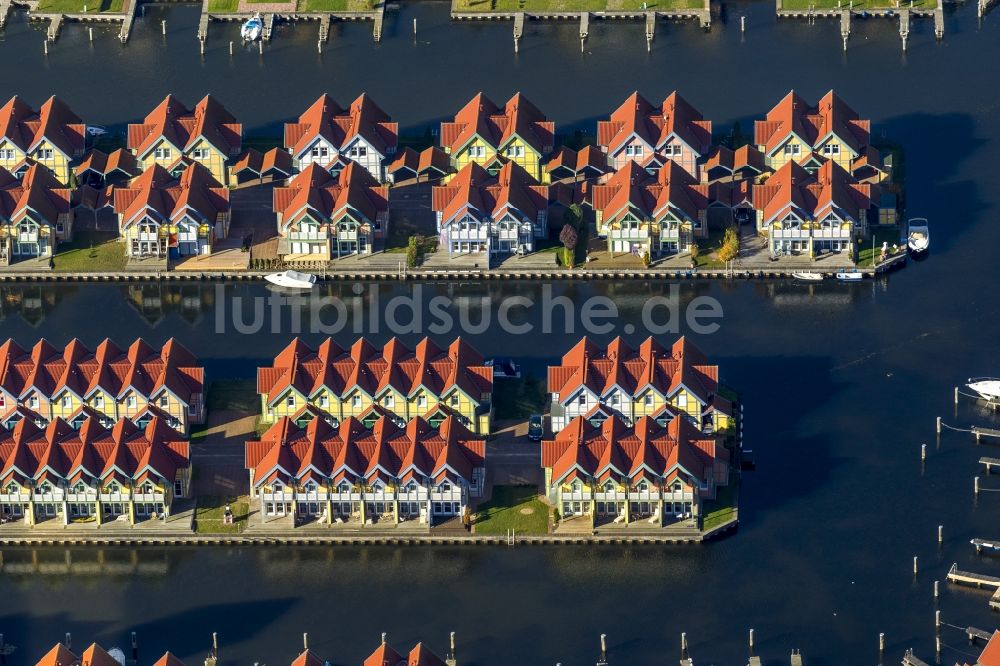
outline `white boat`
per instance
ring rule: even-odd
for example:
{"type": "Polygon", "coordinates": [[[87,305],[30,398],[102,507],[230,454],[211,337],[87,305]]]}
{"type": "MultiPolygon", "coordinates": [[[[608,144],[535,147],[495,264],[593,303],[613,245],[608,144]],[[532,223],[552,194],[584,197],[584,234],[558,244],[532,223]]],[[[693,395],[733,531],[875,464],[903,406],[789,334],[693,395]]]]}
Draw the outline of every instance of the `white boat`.
{"type": "Polygon", "coordinates": [[[990,378],[970,378],[966,386],[984,399],[992,401],[1000,401],[1000,379],[990,378]]]}
{"type": "Polygon", "coordinates": [[[861,271],[854,269],[856,270],[844,270],[836,272],[836,279],[843,281],[859,281],[864,279],[864,275],[861,271]]]}
{"type": "Polygon", "coordinates": [[[292,270],[288,270],[280,272],[266,275],[264,279],[273,284],[279,286],[300,289],[312,289],[317,279],[315,275],[299,272],[292,270]]]}
{"type": "Polygon", "coordinates": [[[86,126],[86,130],[89,135],[95,137],[105,135],[109,132],[104,127],[96,126],[86,126]]]}
{"type": "Polygon", "coordinates": [[[799,272],[793,272],[792,277],[798,280],[816,282],[821,281],[825,278],[821,273],[808,271],[801,271],[799,272]]]}
{"type": "Polygon", "coordinates": [[[240,33],[241,37],[244,41],[253,42],[260,38],[263,27],[263,22],[259,13],[256,13],[242,25],[240,33]]]}
{"type": "Polygon", "coordinates": [[[908,227],[907,245],[911,252],[917,254],[926,251],[929,247],[929,228],[927,218],[914,218],[909,220],[908,227]]]}

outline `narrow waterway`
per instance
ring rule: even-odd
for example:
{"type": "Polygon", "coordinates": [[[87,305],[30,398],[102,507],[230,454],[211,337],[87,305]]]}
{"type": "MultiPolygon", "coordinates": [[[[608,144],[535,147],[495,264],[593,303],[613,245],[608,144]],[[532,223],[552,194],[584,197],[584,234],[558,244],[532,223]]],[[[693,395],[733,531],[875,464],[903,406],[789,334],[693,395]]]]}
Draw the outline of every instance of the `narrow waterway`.
{"type": "MultiPolygon", "coordinates": [[[[646,54],[641,24],[596,25],[582,56],[574,25],[530,25],[520,55],[513,55],[509,24],[453,25],[445,3],[415,1],[391,16],[382,44],[372,44],[369,24],[338,25],[322,55],[315,50],[315,24],[282,28],[263,54],[227,48],[236,26],[213,26],[205,58],[197,53],[195,6],[150,6],[125,48],[101,29],[91,44],[84,28],[68,25],[45,58],[41,32],[18,13],[0,36],[0,99],[17,93],[36,103],[57,92],[90,122],[120,129],[172,91],[191,103],[207,91],[219,96],[252,132],[272,133],[325,90],[344,103],[365,89],[413,135],[439,120],[480,89],[499,99],[522,89],[565,130],[588,129],[636,87],[653,99],[676,87],[720,127],[761,115],[791,87],[814,99],[833,86],[874,122],[875,132],[905,145],[909,214],[929,216],[935,229],[932,256],[878,282],[853,285],[740,282],[680,284],[679,312],[699,297],[715,298],[724,313],[715,334],[695,334],[686,322],[678,326],[721,365],[724,378],[746,396],[746,442],[757,454],[758,470],[745,476],[740,530],[722,542],[696,547],[455,549],[451,548],[105,550],[103,570],[94,551],[70,551],[79,574],[60,573],[68,558],[63,549],[4,550],[0,581],[0,631],[19,648],[9,663],[26,666],[68,630],[76,642],[126,645],[129,630],[139,631],[143,662],[168,648],[192,663],[203,657],[211,630],[220,632],[226,661],[281,665],[297,652],[302,630],[333,664],[359,663],[385,630],[401,646],[423,638],[443,653],[448,631],[457,630],[462,663],[591,663],[600,632],[608,632],[614,663],[663,663],[676,657],[680,631],[686,631],[697,663],[738,664],[746,655],[746,630],[754,627],[760,652],[774,659],[800,647],[811,665],[874,662],[879,631],[887,634],[887,659],[897,660],[907,646],[933,655],[933,585],[952,563],[1000,576],[1000,561],[975,557],[969,538],[1000,536],[1000,493],[971,494],[979,451],[965,435],[934,436],[933,420],[986,424],[994,419],[966,403],[953,415],[952,388],[970,375],[998,374],[996,220],[1000,199],[995,140],[1000,127],[1000,13],[978,24],[972,3],[948,11],[946,41],[936,44],[929,21],[916,24],[908,55],[901,54],[894,21],[858,21],[847,55],[841,52],[836,21],[776,23],[770,3],[730,3],[709,35],[684,24],[661,24],[652,53],[646,54]],[[930,445],[926,465],[919,462],[920,443],[930,445]],[[945,544],[936,545],[937,524],[945,525],[945,544]],[[740,14],[748,15],[748,33],[737,30],[740,14]]],[[[0,287],[0,335],[30,344],[41,335],[60,345],[76,335],[91,345],[108,335],[124,342],[140,335],[156,343],[174,335],[203,359],[213,377],[249,377],[294,335],[296,321],[311,342],[315,302],[295,311],[260,301],[269,321],[259,332],[240,333],[232,312],[252,322],[255,303],[270,293],[258,285],[21,285],[0,287]]],[[[461,331],[486,355],[516,356],[537,376],[584,333],[577,314],[544,332],[543,284],[422,284],[415,309],[428,318],[433,296],[457,299],[446,311],[496,319],[503,299],[524,295],[536,304],[516,315],[534,331],[520,336],[459,326],[433,335],[443,342],[461,331]]],[[[550,296],[567,296],[579,306],[590,297],[607,297],[619,311],[612,327],[594,337],[643,339],[643,305],[671,294],[669,283],[553,284],[550,296]]],[[[985,593],[941,585],[944,619],[957,625],[993,626],[985,593]]],[[[417,296],[416,285],[362,285],[362,312],[383,312],[392,296],[417,296]]],[[[359,321],[350,313],[334,337],[349,344],[359,331],[380,342],[390,337],[388,322],[359,321]]],[[[348,284],[322,290],[349,301],[356,295],[348,284]]],[[[944,633],[945,644],[968,652],[963,635],[944,633]]],[[[963,657],[949,646],[944,662],[963,657]]]]}

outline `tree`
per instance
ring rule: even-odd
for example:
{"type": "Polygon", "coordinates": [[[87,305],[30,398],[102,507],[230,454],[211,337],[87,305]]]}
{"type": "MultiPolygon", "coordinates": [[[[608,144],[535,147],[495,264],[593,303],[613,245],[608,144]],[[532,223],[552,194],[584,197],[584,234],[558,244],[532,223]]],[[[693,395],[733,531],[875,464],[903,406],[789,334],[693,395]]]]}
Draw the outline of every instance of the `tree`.
{"type": "Polygon", "coordinates": [[[567,223],[563,227],[560,233],[559,238],[560,241],[566,249],[571,250],[575,249],[578,239],[578,234],[576,228],[571,224],[567,223]]]}
{"type": "Polygon", "coordinates": [[[408,244],[406,252],[406,264],[408,268],[414,268],[417,266],[419,257],[419,251],[416,236],[411,236],[408,241],[408,244]]]}
{"type": "Polygon", "coordinates": [[[717,256],[720,261],[726,262],[731,261],[737,258],[739,254],[740,244],[740,239],[735,227],[732,226],[726,229],[720,248],[717,252],[717,256]]]}
{"type": "Polygon", "coordinates": [[[579,204],[575,203],[569,207],[568,212],[572,217],[573,226],[579,229],[583,222],[583,211],[579,204]]]}

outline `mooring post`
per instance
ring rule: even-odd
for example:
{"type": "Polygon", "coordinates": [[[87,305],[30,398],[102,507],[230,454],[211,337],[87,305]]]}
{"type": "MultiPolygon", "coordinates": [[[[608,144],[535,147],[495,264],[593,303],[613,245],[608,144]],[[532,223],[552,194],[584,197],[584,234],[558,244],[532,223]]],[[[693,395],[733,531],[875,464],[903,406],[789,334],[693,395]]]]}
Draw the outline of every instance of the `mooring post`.
{"type": "Polygon", "coordinates": [[[942,644],[940,635],[935,637],[936,649],[936,657],[937,663],[940,663],[941,648],[942,644]]]}
{"type": "Polygon", "coordinates": [[[166,36],[166,20],[161,20],[161,33],[166,36]]]}
{"type": "Polygon", "coordinates": [[[937,633],[940,634],[941,622],[941,611],[936,609],[935,614],[935,628],[937,633]]]}
{"type": "Polygon", "coordinates": [[[600,638],[600,658],[599,663],[606,666],[607,662],[607,651],[606,634],[601,633],[600,638]]]}
{"type": "Polygon", "coordinates": [[[741,16],[740,20],[740,24],[741,32],[745,32],[746,26],[746,18],[745,16],[741,16]]]}
{"type": "Polygon", "coordinates": [[[914,555],[913,560],[913,571],[914,575],[917,575],[918,571],[918,557],[914,555]]]}
{"type": "Polygon", "coordinates": [[[43,49],[44,55],[48,55],[48,40],[46,39],[43,43],[43,49]]]}
{"type": "Polygon", "coordinates": [[[978,497],[979,491],[979,478],[978,476],[974,478],[974,494],[977,498],[978,497]]]}
{"type": "Polygon", "coordinates": [[[885,634],[880,632],[879,637],[879,664],[880,666],[884,663],[885,641],[885,634]]]}
{"type": "Polygon", "coordinates": [[[415,17],[413,20],[413,34],[415,38],[417,34],[417,20],[415,17]]]}
{"type": "Polygon", "coordinates": [[[261,40],[258,42],[259,46],[259,54],[262,55],[263,55],[263,40],[261,40]]]}
{"type": "Polygon", "coordinates": [[[229,46],[229,52],[230,56],[234,56],[234,42],[230,39],[229,46]]]}
{"type": "Polygon", "coordinates": [[[939,598],[939,581],[935,580],[934,582],[933,591],[934,600],[937,601],[939,598]]]}
{"type": "Polygon", "coordinates": [[[681,632],[681,657],[682,659],[686,658],[688,649],[686,634],[686,632],[681,632]]]}
{"type": "Polygon", "coordinates": [[[92,28],[88,28],[89,40],[91,42],[93,42],[93,28],[91,27],[92,28]]]}
{"type": "Polygon", "coordinates": [[[938,528],[938,543],[941,544],[943,543],[943,525],[939,525],[938,528]]]}
{"type": "Polygon", "coordinates": [[[927,455],[927,447],[926,443],[922,443],[921,446],[921,461],[926,461],[927,455]]]}
{"type": "Polygon", "coordinates": [[[959,388],[956,386],[954,389],[954,402],[956,406],[958,405],[959,397],[959,388]]]}
{"type": "Polygon", "coordinates": [[[752,657],[754,647],[754,629],[751,628],[749,631],[749,649],[752,657]]]}
{"type": "Polygon", "coordinates": [[[942,423],[942,419],[939,415],[936,420],[936,432],[937,434],[941,434],[942,423]]]}

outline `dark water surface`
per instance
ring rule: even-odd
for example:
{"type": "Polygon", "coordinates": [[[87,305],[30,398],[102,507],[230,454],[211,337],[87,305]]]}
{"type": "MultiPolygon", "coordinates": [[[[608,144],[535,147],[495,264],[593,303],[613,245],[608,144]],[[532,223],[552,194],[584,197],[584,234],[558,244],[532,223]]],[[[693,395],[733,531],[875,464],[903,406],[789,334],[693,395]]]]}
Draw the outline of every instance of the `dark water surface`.
{"type": "MultiPolygon", "coordinates": [[[[933,436],[934,416],[965,424],[994,421],[968,403],[952,414],[952,387],[972,374],[1000,374],[995,259],[1000,181],[995,140],[1000,131],[1000,14],[978,25],[972,3],[948,13],[946,41],[935,43],[930,22],[918,22],[905,57],[890,21],[858,22],[846,56],[840,50],[837,22],[775,24],[768,3],[732,4],[708,36],[686,25],[660,25],[652,55],[646,55],[641,25],[593,25],[587,54],[580,56],[575,25],[529,26],[519,57],[512,54],[509,24],[452,26],[444,3],[407,3],[388,22],[383,44],[373,45],[368,24],[337,26],[322,56],[315,52],[315,24],[283,28],[264,54],[227,51],[236,26],[213,26],[205,59],[197,54],[195,7],[151,7],[124,49],[108,33],[88,44],[85,29],[68,25],[45,59],[42,34],[16,15],[0,38],[0,99],[18,93],[37,103],[55,91],[91,122],[115,126],[138,119],[170,90],[190,102],[211,90],[253,131],[273,132],[326,89],[344,104],[366,89],[412,134],[452,112],[480,87],[499,100],[520,88],[564,128],[588,128],[636,87],[653,99],[676,87],[720,127],[764,113],[791,86],[813,99],[833,86],[905,149],[909,214],[929,216],[935,231],[931,257],[877,283],[807,286],[784,283],[682,284],[682,302],[701,295],[717,298],[725,313],[719,332],[694,338],[745,396],[747,444],[757,452],[758,471],[745,475],[740,529],[733,537],[702,547],[455,549],[151,549],[106,551],[106,561],[138,564],[137,574],[24,573],[31,551],[6,549],[0,581],[0,631],[19,648],[11,663],[28,664],[69,630],[77,643],[125,644],[128,630],[138,630],[145,659],[170,649],[186,660],[202,658],[210,630],[220,632],[227,662],[288,664],[307,630],[313,647],[336,663],[359,663],[385,629],[400,646],[423,638],[443,653],[448,630],[457,630],[462,663],[593,663],[598,633],[608,632],[614,663],[666,663],[676,658],[679,632],[687,631],[696,663],[743,664],[747,628],[755,628],[759,651],[773,659],[801,647],[810,665],[874,663],[879,632],[887,633],[887,660],[897,660],[906,646],[933,655],[933,584],[952,564],[1000,576],[1000,561],[975,557],[969,537],[1000,538],[1000,492],[971,496],[979,451],[965,435],[933,436]],[[739,14],[749,15],[749,32],[739,35],[739,14]],[[930,444],[927,464],[919,463],[920,442],[930,444]],[[936,525],[945,524],[945,544],[936,545],[936,525]],[[912,575],[912,556],[920,557],[920,576],[912,575]],[[418,43],[410,35],[413,16],[418,18],[418,43]],[[166,40],[159,33],[159,19],[169,20],[166,40]]],[[[250,376],[292,336],[287,311],[275,333],[236,334],[229,318],[235,301],[267,294],[261,286],[87,286],[0,287],[0,334],[30,344],[41,335],[54,341],[177,337],[204,360],[212,376],[250,376]]],[[[611,297],[622,313],[614,329],[635,343],[644,337],[639,311],[649,298],[668,293],[668,285],[631,282],[553,286],[578,303],[595,294],[611,297]]],[[[484,354],[519,356],[536,375],[580,337],[580,328],[525,337],[486,333],[467,335],[484,354]]],[[[991,627],[986,593],[942,586],[941,608],[947,623],[991,627]]],[[[495,304],[510,295],[543,298],[540,284],[424,285],[424,295],[487,297],[495,304]]],[[[944,661],[951,664],[969,650],[961,634],[946,631],[944,661]]],[[[66,562],[63,549],[40,549],[40,562],[66,562]]],[[[411,292],[413,286],[381,285],[379,298],[411,292]]],[[[96,551],[71,551],[73,561],[97,560],[96,551]]],[[[354,338],[349,329],[335,335],[346,344],[354,338]]],[[[350,297],[347,286],[328,291],[350,297]]]]}

